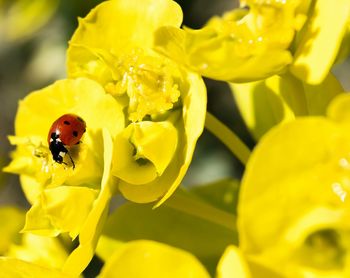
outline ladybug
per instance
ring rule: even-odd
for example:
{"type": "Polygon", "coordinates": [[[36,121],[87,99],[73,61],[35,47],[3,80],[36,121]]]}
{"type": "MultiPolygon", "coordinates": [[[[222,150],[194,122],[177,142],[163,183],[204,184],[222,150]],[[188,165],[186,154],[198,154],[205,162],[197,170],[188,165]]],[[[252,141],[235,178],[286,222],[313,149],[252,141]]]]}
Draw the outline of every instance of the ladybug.
{"type": "Polygon", "coordinates": [[[55,121],[50,128],[48,136],[48,140],[49,148],[52,154],[54,161],[61,164],[67,164],[63,160],[65,155],[68,154],[73,166],[73,170],[75,168],[75,164],[73,160],[66,147],[70,147],[79,144],[82,137],[86,130],[86,124],[84,120],[80,117],[74,114],[64,114],[55,121]]]}

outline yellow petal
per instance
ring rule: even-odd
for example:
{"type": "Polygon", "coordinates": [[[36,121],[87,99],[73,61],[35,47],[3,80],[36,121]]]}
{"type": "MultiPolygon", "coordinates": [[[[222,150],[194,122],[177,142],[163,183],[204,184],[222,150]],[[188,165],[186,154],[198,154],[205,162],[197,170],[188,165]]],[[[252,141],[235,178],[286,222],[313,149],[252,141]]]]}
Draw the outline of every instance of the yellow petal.
{"type": "Polygon", "coordinates": [[[162,53],[206,77],[233,82],[247,82],[265,78],[283,72],[286,66],[292,62],[292,56],[288,48],[293,39],[295,30],[299,29],[303,22],[305,8],[298,8],[299,1],[248,1],[249,9],[236,9],[227,13],[222,17],[214,17],[200,30],[180,29],[170,26],[160,27],[155,34],[155,48],[162,53]]]}
{"type": "Polygon", "coordinates": [[[113,277],[118,277],[139,278],[137,277],[152,278],[160,277],[175,278],[181,277],[184,278],[209,278],[210,276],[201,264],[193,255],[182,250],[152,241],[141,240],[127,243],[117,250],[113,255],[106,263],[101,272],[100,277],[102,278],[113,277]]]}
{"type": "Polygon", "coordinates": [[[0,226],[0,253],[3,254],[7,251],[13,241],[19,241],[19,235],[18,233],[21,229],[23,227],[25,214],[24,212],[14,207],[0,207],[0,217],[1,221],[0,226]]]}
{"type": "Polygon", "coordinates": [[[99,191],[84,187],[60,186],[58,187],[44,190],[41,197],[34,205],[27,215],[26,224],[24,230],[26,232],[31,232],[41,234],[45,227],[41,227],[37,225],[40,215],[49,221],[51,228],[59,233],[69,232],[69,235],[74,239],[79,233],[85,220],[91,209],[93,203],[99,191]],[[39,215],[33,213],[38,209],[43,211],[39,215]],[[79,198],[79,202],[75,201],[79,198]]]}
{"type": "Polygon", "coordinates": [[[34,203],[40,195],[43,189],[41,183],[39,182],[34,178],[28,175],[26,175],[22,174],[21,176],[20,174],[20,183],[22,188],[26,195],[26,199],[27,199],[29,203],[33,205],[34,203]]]}
{"type": "Polygon", "coordinates": [[[48,216],[43,208],[41,196],[40,196],[27,212],[26,217],[26,222],[23,229],[22,228],[22,232],[29,232],[42,236],[55,237],[59,235],[60,231],[59,227],[54,227],[52,223],[51,222],[49,215],[48,216]]]}
{"type": "Polygon", "coordinates": [[[153,180],[158,176],[162,175],[172,159],[177,147],[177,129],[169,122],[156,122],[146,121],[137,123],[131,124],[123,131],[123,135],[118,136],[114,144],[114,165],[112,171],[114,175],[131,184],[144,184],[153,180]]]}
{"type": "Polygon", "coordinates": [[[153,40],[153,32],[159,27],[165,25],[180,26],[182,19],[182,12],[180,7],[176,2],[169,0],[146,0],[140,1],[134,0],[129,1],[115,0],[104,2],[91,11],[86,18],[79,20],[79,25],[72,38],[70,44],[67,54],[68,76],[77,76],[89,63],[93,68],[93,64],[99,61],[98,57],[93,57],[87,48],[104,49],[110,52],[117,57],[135,47],[144,48],[148,48],[152,46],[153,40]]]}
{"type": "Polygon", "coordinates": [[[99,84],[91,80],[84,78],[68,79],[58,81],[51,85],[43,89],[30,93],[24,100],[20,101],[15,123],[15,130],[16,136],[39,136],[44,139],[44,143],[46,143],[49,130],[52,124],[56,119],[64,114],[69,113],[76,114],[83,118],[87,125],[87,133],[92,133],[102,129],[103,127],[107,128],[114,137],[124,126],[124,119],[121,106],[109,95],[107,95],[99,84]]]}
{"type": "MultiPolygon", "coordinates": [[[[129,125],[119,136],[116,137],[113,156],[115,157],[112,170],[112,174],[128,184],[134,185],[147,183],[153,181],[157,176],[156,169],[154,165],[146,160],[144,163],[137,162],[134,156],[136,152],[134,147],[130,141],[130,137],[133,130],[133,126],[129,125]]],[[[122,193],[123,191],[123,187],[121,184],[119,186],[122,193]]]]}
{"type": "Polygon", "coordinates": [[[335,5],[333,2],[326,0],[316,0],[311,17],[305,27],[305,31],[297,48],[293,63],[290,68],[291,71],[294,75],[308,83],[313,84],[318,84],[322,82],[330,70],[338,54],[339,48],[347,30],[348,19],[350,14],[350,2],[347,0],[339,0],[335,5]]]}
{"type": "Polygon", "coordinates": [[[73,276],[66,275],[56,270],[39,266],[34,264],[22,261],[17,259],[5,257],[0,257],[0,262],[1,276],[4,278],[48,278],[46,277],[55,278],[67,278],[73,276]]]}
{"type": "Polygon", "coordinates": [[[28,233],[24,233],[22,237],[20,244],[12,244],[9,250],[6,254],[7,256],[23,260],[29,262],[31,262],[44,267],[51,267],[56,269],[60,269],[65,261],[68,255],[59,238],[55,238],[43,236],[40,236],[28,233]]]}
{"type": "Polygon", "coordinates": [[[103,225],[106,219],[109,208],[109,203],[112,196],[116,190],[116,180],[110,175],[113,149],[113,144],[111,136],[107,129],[103,129],[104,162],[104,172],[101,183],[101,189],[99,194],[94,202],[91,210],[84,223],[79,236],[79,245],[69,256],[63,268],[63,272],[76,276],[80,275],[89,263],[94,255],[95,249],[102,230],[103,225]]]}
{"type": "Polygon", "coordinates": [[[188,91],[184,93],[183,100],[183,117],[185,137],[184,140],[185,146],[184,150],[183,159],[181,156],[181,166],[176,175],[176,179],[172,181],[171,185],[167,190],[165,195],[157,202],[156,206],[159,206],[169,198],[179,185],[186,173],[189,166],[190,165],[197,141],[199,137],[203,131],[205,119],[206,107],[207,102],[205,85],[202,79],[197,75],[193,74],[189,74],[188,78],[189,78],[190,87],[188,91]]]}
{"type": "Polygon", "coordinates": [[[217,269],[217,278],[233,278],[231,277],[240,278],[247,278],[251,277],[248,267],[248,266],[242,254],[238,248],[232,245],[228,247],[227,247],[218,264],[217,269]]]}

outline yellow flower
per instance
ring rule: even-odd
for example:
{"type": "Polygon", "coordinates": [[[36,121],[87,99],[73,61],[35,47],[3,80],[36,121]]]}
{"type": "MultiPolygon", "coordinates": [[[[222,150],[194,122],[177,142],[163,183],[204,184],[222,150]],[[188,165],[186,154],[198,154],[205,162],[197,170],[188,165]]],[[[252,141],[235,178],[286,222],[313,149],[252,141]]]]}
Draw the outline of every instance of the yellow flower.
{"type": "Polygon", "coordinates": [[[350,255],[350,226],[348,220],[350,216],[350,207],[348,197],[350,190],[350,143],[350,116],[349,112],[350,98],[349,94],[342,94],[335,98],[328,110],[328,117],[315,117],[301,118],[286,124],[279,125],[264,136],[254,151],[248,164],[243,180],[239,198],[238,213],[238,229],[240,237],[240,246],[245,256],[254,258],[256,261],[273,269],[287,277],[348,277],[350,273],[349,259],[350,255]]]}
{"type": "MultiPolygon", "coordinates": [[[[121,105],[111,96],[107,94],[97,82],[85,78],[60,80],[48,87],[30,94],[20,103],[15,122],[15,130],[16,136],[11,137],[11,142],[17,145],[17,149],[13,154],[13,160],[4,170],[8,172],[16,173],[20,175],[22,187],[32,206],[27,214],[24,232],[29,232],[44,236],[54,236],[68,232],[72,239],[79,235],[80,245],[74,254],[79,253],[81,249],[85,249],[74,269],[67,267],[67,273],[79,274],[92,258],[99,233],[107,212],[109,202],[116,189],[116,182],[111,176],[111,161],[113,150],[112,140],[124,127],[124,116],[121,105]],[[74,160],[76,166],[74,170],[69,159],[65,158],[66,165],[54,162],[48,147],[47,137],[51,125],[60,115],[71,113],[76,114],[85,120],[87,127],[80,144],[69,148],[70,154],[74,160]]],[[[72,260],[70,256],[67,265],[72,260]]]]}
{"type": "Polygon", "coordinates": [[[112,174],[120,180],[119,189],[126,198],[135,202],[150,202],[158,200],[158,205],[171,195],[183,178],[190,163],[196,142],[203,129],[206,106],[206,90],[202,79],[196,74],[182,68],[176,63],[152,50],[155,30],[162,26],[180,26],[182,19],[182,10],[174,1],[166,0],[125,1],[121,0],[103,2],[93,10],[83,19],[79,20],[79,26],[71,40],[67,55],[68,73],[70,77],[84,76],[98,81],[107,92],[111,94],[122,107],[125,114],[126,127],[114,140],[114,152],[112,174]]]}
{"type": "Polygon", "coordinates": [[[246,82],[265,78],[283,71],[287,65],[292,62],[292,55],[288,49],[294,37],[295,31],[301,28],[306,18],[306,14],[310,1],[289,0],[283,1],[271,1],[251,0],[242,2],[242,8],[236,9],[227,13],[221,17],[214,17],[202,28],[198,30],[192,30],[188,28],[182,29],[169,26],[160,28],[156,33],[155,45],[158,50],[195,71],[210,78],[234,82],[246,82]]]}

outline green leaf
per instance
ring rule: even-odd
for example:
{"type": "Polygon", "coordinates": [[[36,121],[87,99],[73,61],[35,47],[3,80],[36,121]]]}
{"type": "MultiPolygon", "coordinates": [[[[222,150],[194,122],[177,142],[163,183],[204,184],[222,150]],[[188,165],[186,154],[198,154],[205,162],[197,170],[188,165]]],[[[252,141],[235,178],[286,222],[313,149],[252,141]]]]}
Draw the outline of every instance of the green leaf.
{"type": "Polygon", "coordinates": [[[231,180],[228,179],[208,184],[194,187],[190,189],[190,192],[194,194],[215,207],[224,210],[233,214],[236,214],[236,208],[238,199],[239,181],[237,180],[231,180]]]}

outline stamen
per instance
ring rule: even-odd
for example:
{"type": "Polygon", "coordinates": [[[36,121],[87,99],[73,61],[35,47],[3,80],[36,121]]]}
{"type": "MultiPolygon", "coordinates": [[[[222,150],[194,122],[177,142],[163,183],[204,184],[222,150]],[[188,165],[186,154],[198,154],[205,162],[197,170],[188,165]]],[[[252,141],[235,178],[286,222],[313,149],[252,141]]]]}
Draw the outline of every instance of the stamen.
{"type": "Polygon", "coordinates": [[[179,87],[173,76],[180,76],[179,71],[163,58],[158,57],[154,54],[146,54],[142,49],[135,49],[131,54],[121,57],[115,68],[116,74],[120,79],[114,83],[110,82],[104,87],[107,91],[117,96],[125,94],[129,97],[129,105],[128,110],[129,116],[129,120],[133,122],[141,121],[147,116],[161,114],[173,108],[180,96],[179,87]]]}

